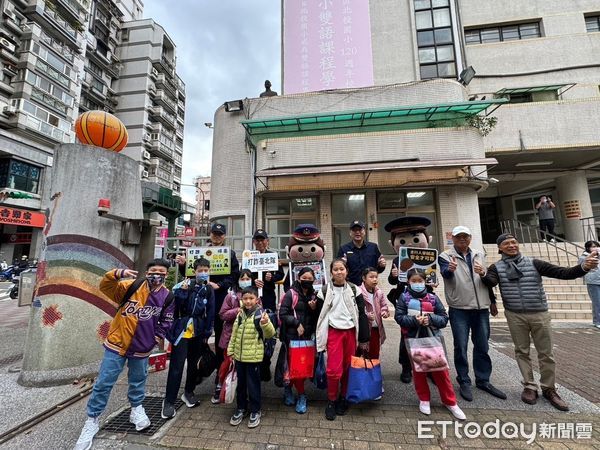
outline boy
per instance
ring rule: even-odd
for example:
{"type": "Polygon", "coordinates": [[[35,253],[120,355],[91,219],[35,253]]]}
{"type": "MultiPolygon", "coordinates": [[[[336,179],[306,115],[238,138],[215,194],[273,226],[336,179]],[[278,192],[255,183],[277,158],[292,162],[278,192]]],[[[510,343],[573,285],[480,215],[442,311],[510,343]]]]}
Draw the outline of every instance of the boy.
{"type": "Polygon", "coordinates": [[[147,377],[148,356],[157,343],[162,342],[173,320],[173,296],[164,285],[170,263],[163,259],[155,259],[147,264],[145,278],[137,280],[123,280],[124,278],[137,277],[138,272],[130,269],[113,269],[105,274],[100,284],[100,291],[120,305],[111,323],[107,337],[104,343],[105,352],[93,390],[87,405],[87,418],[74,450],[87,450],[91,448],[93,438],[99,429],[99,417],[105,408],[111,391],[126,363],[128,367],[128,398],[132,406],[130,420],[139,432],[151,425],[142,404],[145,397],[145,385],[147,377]]]}
{"type": "Polygon", "coordinates": [[[229,421],[232,426],[238,426],[242,421],[248,407],[248,396],[250,405],[250,416],[248,424],[248,428],[255,428],[260,424],[261,412],[261,390],[260,367],[264,354],[264,340],[272,338],[275,334],[275,329],[269,318],[267,312],[259,310],[257,290],[249,286],[242,291],[242,307],[233,325],[232,335],[227,350],[227,355],[232,356],[235,361],[238,382],[236,391],[237,401],[237,409],[229,421]]]}
{"type": "Polygon", "coordinates": [[[208,284],[209,276],[210,262],[203,257],[194,261],[195,279],[186,279],[173,288],[175,300],[175,308],[173,325],[168,335],[168,339],[173,345],[167,381],[165,397],[162,408],[161,417],[167,419],[174,417],[176,412],[174,405],[180,386],[184,365],[187,358],[187,372],[184,392],[181,398],[189,409],[196,406],[200,403],[194,393],[198,372],[197,364],[202,350],[207,344],[208,339],[212,334],[215,312],[215,301],[213,288],[208,284]]]}

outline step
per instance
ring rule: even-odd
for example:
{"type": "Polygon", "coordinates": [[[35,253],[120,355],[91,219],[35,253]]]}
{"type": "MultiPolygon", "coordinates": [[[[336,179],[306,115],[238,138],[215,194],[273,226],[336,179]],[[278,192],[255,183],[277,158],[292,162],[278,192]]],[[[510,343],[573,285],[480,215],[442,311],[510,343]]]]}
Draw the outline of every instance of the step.
{"type": "MultiPolygon", "coordinates": [[[[587,321],[592,322],[592,314],[591,310],[587,311],[580,311],[578,310],[574,311],[570,310],[552,309],[548,309],[549,312],[552,319],[578,320],[587,321]]],[[[505,319],[504,312],[499,309],[497,318],[505,319]]]]}
{"type": "MultiPolygon", "coordinates": [[[[591,311],[591,301],[578,300],[576,301],[548,301],[548,305],[550,309],[562,310],[585,311],[591,311]]],[[[498,310],[503,310],[502,301],[497,303],[498,310]]]]}

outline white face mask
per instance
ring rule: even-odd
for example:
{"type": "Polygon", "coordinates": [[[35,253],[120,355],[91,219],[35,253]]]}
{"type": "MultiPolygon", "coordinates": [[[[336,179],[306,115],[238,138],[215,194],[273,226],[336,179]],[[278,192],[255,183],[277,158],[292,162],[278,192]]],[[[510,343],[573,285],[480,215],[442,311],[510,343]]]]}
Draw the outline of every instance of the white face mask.
{"type": "Polygon", "coordinates": [[[411,283],[410,286],[412,290],[419,293],[425,291],[426,287],[425,283],[424,282],[422,283],[411,283]]]}

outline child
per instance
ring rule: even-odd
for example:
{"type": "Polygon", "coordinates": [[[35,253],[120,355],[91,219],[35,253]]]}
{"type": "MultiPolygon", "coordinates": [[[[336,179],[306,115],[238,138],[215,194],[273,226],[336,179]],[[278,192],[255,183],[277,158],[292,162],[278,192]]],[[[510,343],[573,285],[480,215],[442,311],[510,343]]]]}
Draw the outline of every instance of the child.
{"type": "Polygon", "coordinates": [[[208,285],[210,262],[202,257],[194,261],[195,280],[186,279],[172,288],[175,298],[175,320],[167,338],[173,345],[171,355],[165,395],[162,406],[161,417],[168,420],[176,415],[174,404],[180,387],[184,365],[187,359],[187,372],[184,392],[181,398],[189,409],[196,406],[200,403],[194,393],[198,372],[197,364],[201,354],[201,350],[206,346],[213,329],[215,306],[214,292],[212,287],[208,285]]]}
{"type": "Polygon", "coordinates": [[[365,301],[365,311],[370,323],[370,330],[371,334],[369,344],[368,358],[379,359],[380,355],[380,349],[386,338],[385,330],[382,319],[389,318],[389,310],[386,298],[382,290],[377,286],[378,282],[378,270],[368,266],[362,273],[363,284],[360,286],[362,295],[365,301]]]}
{"type": "MultiPolygon", "coordinates": [[[[252,286],[252,273],[247,269],[243,269],[240,273],[239,278],[225,298],[222,306],[219,312],[219,317],[223,324],[223,328],[221,336],[217,345],[222,351],[226,352],[231,336],[234,322],[238,315],[239,311],[242,306],[241,297],[242,290],[252,286]]],[[[210,399],[213,404],[217,404],[221,401],[219,397],[214,396],[210,399]]],[[[216,389],[220,392],[222,386],[218,383],[216,389]]]]}
{"type": "Polygon", "coordinates": [[[261,412],[261,392],[260,367],[264,354],[264,340],[272,338],[275,334],[275,329],[269,318],[268,312],[260,310],[258,295],[256,289],[252,287],[248,287],[242,290],[242,306],[233,325],[232,334],[227,350],[227,355],[232,356],[235,361],[238,381],[236,393],[237,399],[237,409],[229,421],[231,425],[236,426],[240,424],[248,408],[248,396],[250,405],[250,416],[248,424],[248,428],[255,428],[260,424],[261,412]]]}
{"type": "Polygon", "coordinates": [[[155,259],[147,264],[145,277],[137,280],[123,278],[137,277],[138,272],[130,269],[114,269],[106,273],[100,283],[100,290],[109,298],[120,305],[111,323],[107,337],[104,343],[105,350],[93,391],[87,405],[87,419],[75,447],[76,450],[86,450],[91,448],[93,438],[99,429],[99,417],[105,408],[111,391],[126,363],[128,367],[128,398],[132,407],[129,421],[135,424],[137,432],[147,428],[151,424],[142,404],[145,397],[145,385],[147,377],[148,356],[157,343],[163,340],[172,323],[174,306],[171,292],[163,285],[170,265],[168,261],[161,259],[155,259]]]}
{"type": "MultiPolygon", "coordinates": [[[[304,267],[299,271],[297,279],[282,299],[279,315],[281,321],[280,338],[289,347],[290,340],[311,340],[317,326],[318,312],[316,294],[313,288],[313,284],[315,279],[314,272],[310,267],[304,267]]],[[[297,402],[294,397],[291,386],[285,386],[284,391],[284,403],[288,406],[295,405],[296,413],[303,414],[307,412],[307,402],[304,385],[306,379],[292,379],[291,384],[296,388],[298,395],[297,402]]]]}
{"type": "MultiPolygon", "coordinates": [[[[396,305],[395,320],[402,328],[402,332],[406,338],[427,337],[425,327],[430,327],[434,335],[440,335],[439,329],[447,326],[448,316],[440,299],[433,293],[428,293],[425,285],[426,277],[423,271],[411,268],[407,273],[408,284],[406,290],[399,299],[396,305]]],[[[439,391],[442,402],[458,420],[465,420],[466,416],[457,404],[456,397],[450,378],[448,369],[430,372],[433,380],[439,391]]],[[[426,415],[431,414],[430,405],[430,392],[427,380],[427,373],[417,372],[413,369],[413,381],[420,403],[419,410],[426,415]]]]}
{"type": "Polygon", "coordinates": [[[345,398],[348,385],[348,372],[351,361],[351,357],[355,355],[358,341],[359,348],[364,352],[368,351],[370,335],[368,318],[365,313],[363,296],[355,285],[345,281],[348,273],[346,262],[339,257],[330,264],[331,280],[319,293],[318,297],[323,303],[322,309],[318,319],[316,335],[318,352],[327,351],[327,365],[326,369],[327,379],[328,403],[325,410],[325,416],[327,420],[335,420],[336,416],[345,414],[348,406],[345,398]]]}

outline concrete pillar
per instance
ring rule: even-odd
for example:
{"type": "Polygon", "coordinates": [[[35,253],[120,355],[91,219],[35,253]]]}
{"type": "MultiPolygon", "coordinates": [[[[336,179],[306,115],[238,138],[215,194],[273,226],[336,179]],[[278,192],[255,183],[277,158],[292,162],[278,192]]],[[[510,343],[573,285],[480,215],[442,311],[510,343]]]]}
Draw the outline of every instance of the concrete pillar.
{"type": "Polygon", "coordinates": [[[482,249],[482,242],[481,227],[479,215],[479,206],[477,193],[474,188],[466,186],[445,186],[438,189],[439,208],[438,211],[441,235],[442,240],[438,249],[441,251],[449,247],[448,242],[448,238],[452,230],[455,226],[462,225],[468,227],[472,233],[472,238],[471,247],[478,249],[482,249]]]}
{"type": "Polygon", "coordinates": [[[589,217],[593,214],[586,174],[584,170],[578,170],[556,179],[556,184],[559,200],[559,204],[556,205],[561,217],[566,240],[574,242],[583,242],[584,236],[580,218],[589,217]]]}
{"type": "Polygon", "coordinates": [[[47,223],[43,231],[43,241],[22,367],[19,382],[27,386],[41,386],[73,382],[73,379],[95,374],[103,352],[102,343],[106,336],[110,322],[118,306],[98,289],[99,283],[105,272],[114,268],[133,268],[136,247],[121,245],[121,221],[98,216],[98,200],[103,197],[111,200],[111,215],[142,221],[143,215],[138,163],[129,157],[96,147],[73,144],[67,144],[56,147],[52,174],[47,223]]]}

